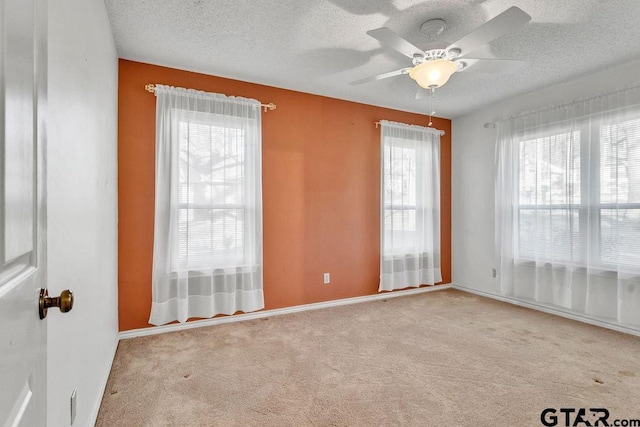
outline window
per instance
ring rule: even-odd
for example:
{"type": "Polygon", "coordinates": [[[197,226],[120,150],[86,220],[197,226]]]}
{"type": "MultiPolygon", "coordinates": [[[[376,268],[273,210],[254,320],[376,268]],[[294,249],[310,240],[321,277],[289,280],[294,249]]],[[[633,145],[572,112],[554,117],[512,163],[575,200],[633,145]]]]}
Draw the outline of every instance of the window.
{"type": "Polygon", "coordinates": [[[494,292],[506,297],[640,330],[640,205],[640,86],[529,113],[498,122],[496,147],[495,204],[495,233],[497,274],[494,292]]]}
{"type": "Polygon", "coordinates": [[[602,262],[606,264],[616,263],[640,267],[640,117],[615,124],[608,124],[601,127],[599,134],[600,143],[599,152],[600,167],[598,216],[599,245],[597,249],[602,262]]]}
{"type": "Polygon", "coordinates": [[[598,265],[604,269],[612,265],[624,265],[640,269],[640,118],[612,121],[605,116],[595,116],[565,130],[555,129],[547,134],[536,133],[536,137],[520,139],[518,146],[518,193],[517,250],[520,258],[561,261],[584,265],[598,265]]]}
{"type": "Polygon", "coordinates": [[[417,223],[416,176],[416,149],[403,145],[401,140],[392,145],[387,143],[384,147],[384,176],[388,178],[384,182],[384,219],[385,245],[384,250],[387,255],[415,250],[416,246],[416,235],[418,231],[417,223]]]}
{"type": "Polygon", "coordinates": [[[262,281],[261,111],[260,102],[253,100],[160,85],[156,85],[156,165],[154,243],[152,275],[152,305],[149,323],[159,325],[175,321],[185,322],[190,318],[208,318],[220,314],[233,314],[238,311],[249,312],[264,308],[262,281]]]}
{"type": "Polygon", "coordinates": [[[211,115],[199,115],[196,121],[179,120],[179,204],[178,213],[179,241],[178,261],[180,266],[193,270],[218,268],[230,265],[246,265],[250,262],[247,258],[245,241],[246,231],[245,169],[246,165],[245,132],[242,127],[233,127],[227,118],[223,121],[211,115]]]}
{"type": "Polygon", "coordinates": [[[390,290],[436,283],[441,281],[440,260],[440,193],[439,158],[440,136],[439,131],[433,129],[382,121],[381,150],[382,160],[381,175],[382,197],[381,218],[381,271],[380,290],[390,290]]]}
{"type": "Polygon", "coordinates": [[[537,254],[551,254],[554,259],[570,260],[575,256],[579,256],[580,236],[579,230],[580,202],[580,175],[581,165],[580,132],[565,132],[523,141],[519,145],[519,184],[518,189],[519,209],[518,216],[519,226],[519,256],[535,258],[537,254]]]}

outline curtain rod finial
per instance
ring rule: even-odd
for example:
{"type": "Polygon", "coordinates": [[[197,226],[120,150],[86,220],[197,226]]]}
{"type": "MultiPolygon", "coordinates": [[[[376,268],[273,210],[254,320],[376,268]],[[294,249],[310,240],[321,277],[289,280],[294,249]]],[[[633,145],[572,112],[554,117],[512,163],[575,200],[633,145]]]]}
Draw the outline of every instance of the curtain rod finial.
{"type": "Polygon", "coordinates": [[[145,86],[145,90],[151,93],[155,93],[155,85],[153,84],[146,84],[145,86]]]}

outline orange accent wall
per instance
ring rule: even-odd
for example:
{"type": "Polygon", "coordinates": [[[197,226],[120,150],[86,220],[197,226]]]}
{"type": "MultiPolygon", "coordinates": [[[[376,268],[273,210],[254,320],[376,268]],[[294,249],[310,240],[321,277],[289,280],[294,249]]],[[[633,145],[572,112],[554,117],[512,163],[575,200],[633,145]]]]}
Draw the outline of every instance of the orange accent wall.
{"type": "MultiPolygon", "coordinates": [[[[424,126],[428,121],[426,116],[196,73],[120,59],[119,68],[118,182],[119,224],[119,327],[121,331],[147,327],[151,304],[151,271],[153,251],[155,133],[155,96],[144,90],[144,84],[157,83],[257,99],[264,103],[274,102],[278,109],[263,114],[263,245],[265,310],[377,293],[379,279],[380,135],[373,122],[383,119],[424,126]],[[323,285],[323,272],[331,272],[331,284],[323,285]]],[[[433,126],[447,132],[441,139],[441,201],[442,271],[444,284],[451,282],[451,120],[434,118],[433,126]]]]}

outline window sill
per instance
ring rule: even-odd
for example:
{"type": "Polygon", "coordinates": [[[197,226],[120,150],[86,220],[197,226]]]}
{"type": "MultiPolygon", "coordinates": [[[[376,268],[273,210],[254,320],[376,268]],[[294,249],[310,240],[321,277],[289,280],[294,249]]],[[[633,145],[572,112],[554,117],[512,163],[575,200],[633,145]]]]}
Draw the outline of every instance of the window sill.
{"type": "Polygon", "coordinates": [[[589,266],[579,263],[572,264],[559,262],[558,261],[554,262],[550,260],[544,260],[521,259],[513,261],[515,266],[538,268],[545,268],[557,271],[569,271],[573,273],[593,275],[603,277],[612,277],[621,274],[640,277],[640,268],[635,267],[621,266],[617,269],[610,265],[595,265],[589,266]]]}
{"type": "Polygon", "coordinates": [[[173,277],[184,276],[191,278],[200,277],[208,277],[222,275],[245,273],[252,273],[258,271],[261,267],[258,265],[244,266],[231,265],[227,266],[205,267],[195,268],[191,268],[180,271],[172,271],[168,273],[173,277]]]}

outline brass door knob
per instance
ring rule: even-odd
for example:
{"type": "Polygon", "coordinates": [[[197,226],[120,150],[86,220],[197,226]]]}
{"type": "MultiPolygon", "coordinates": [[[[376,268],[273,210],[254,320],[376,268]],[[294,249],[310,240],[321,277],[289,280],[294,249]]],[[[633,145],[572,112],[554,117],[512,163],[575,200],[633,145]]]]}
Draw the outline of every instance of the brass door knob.
{"type": "Polygon", "coordinates": [[[49,297],[47,288],[41,288],[40,292],[39,305],[39,311],[40,319],[44,319],[47,315],[48,308],[55,307],[59,308],[62,313],[68,312],[73,308],[73,304],[74,300],[73,294],[70,290],[66,290],[62,291],[59,297],[49,297]]]}

